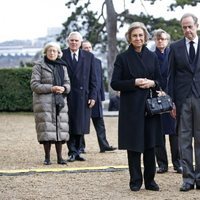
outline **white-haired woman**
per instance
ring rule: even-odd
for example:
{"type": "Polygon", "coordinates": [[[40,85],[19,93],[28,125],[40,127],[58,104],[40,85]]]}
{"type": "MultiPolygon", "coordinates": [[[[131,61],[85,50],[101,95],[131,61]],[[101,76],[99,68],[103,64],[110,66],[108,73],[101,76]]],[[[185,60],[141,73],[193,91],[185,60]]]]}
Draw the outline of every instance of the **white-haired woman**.
{"type": "Polygon", "coordinates": [[[146,28],[143,23],[137,22],[133,22],[126,33],[126,38],[129,44],[128,50],[118,55],[114,64],[114,69],[111,82],[111,87],[115,90],[120,92],[119,127],[119,135],[118,139],[119,145],[119,149],[123,149],[127,150],[129,170],[130,174],[130,189],[133,191],[139,191],[142,185],[144,175],[144,184],[146,189],[149,190],[158,191],[159,187],[154,180],[156,170],[155,157],[155,147],[162,140],[160,115],[150,116],[145,115],[145,106],[146,100],[149,94],[149,90],[152,89],[154,94],[155,94],[161,82],[161,78],[157,56],[146,47],[146,43],[148,39],[148,33],[146,28]],[[142,177],[141,163],[140,159],[143,152],[144,173],[142,177]]]}
{"type": "Polygon", "coordinates": [[[44,146],[45,158],[44,165],[51,165],[50,156],[51,143],[55,144],[57,156],[57,164],[66,164],[66,161],[62,157],[62,144],[69,140],[68,109],[67,100],[66,96],[70,91],[70,81],[68,75],[66,64],[62,59],[61,61],[62,52],[59,44],[55,42],[50,42],[45,45],[43,49],[44,58],[40,62],[36,63],[32,70],[31,84],[31,88],[33,92],[33,109],[35,118],[35,122],[38,142],[44,146]]]}

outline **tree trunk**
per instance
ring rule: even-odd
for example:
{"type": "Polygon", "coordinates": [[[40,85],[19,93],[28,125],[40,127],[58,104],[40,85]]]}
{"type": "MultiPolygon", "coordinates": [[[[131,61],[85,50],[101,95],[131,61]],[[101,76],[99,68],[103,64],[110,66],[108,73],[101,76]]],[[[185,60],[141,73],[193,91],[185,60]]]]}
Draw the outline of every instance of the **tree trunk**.
{"type": "Polygon", "coordinates": [[[113,1],[111,0],[105,0],[106,5],[107,17],[106,25],[108,41],[107,46],[108,44],[107,50],[108,48],[107,59],[108,77],[108,90],[111,96],[113,93],[113,91],[111,87],[110,88],[110,83],[112,75],[114,63],[116,56],[118,52],[117,47],[117,36],[116,38],[117,32],[117,13],[116,13],[114,8],[113,1]]]}

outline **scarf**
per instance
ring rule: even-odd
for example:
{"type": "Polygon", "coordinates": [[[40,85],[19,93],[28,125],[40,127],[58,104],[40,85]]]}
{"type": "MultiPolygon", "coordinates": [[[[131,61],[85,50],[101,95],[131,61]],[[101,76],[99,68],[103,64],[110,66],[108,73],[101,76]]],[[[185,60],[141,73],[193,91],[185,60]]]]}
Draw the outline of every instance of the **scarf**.
{"type": "MultiPolygon", "coordinates": [[[[56,60],[49,60],[45,55],[44,59],[45,63],[53,70],[54,79],[54,83],[52,84],[59,86],[63,86],[64,82],[64,71],[63,66],[67,66],[65,62],[61,59],[57,58],[56,60]]],[[[56,111],[57,116],[58,115],[63,107],[64,107],[65,103],[64,104],[64,99],[63,94],[55,94],[56,111]]]]}
{"type": "Polygon", "coordinates": [[[67,65],[62,59],[58,58],[55,60],[49,60],[45,55],[44,59],[45,63],[47,63],[48,66],[53,70],[54,78],[54,85],[62,86],[64,83],[64,73],[63,66],[67,66],[67,65]]]}
{"type": "Polygon", "coordinates": [[[166,51],[166,47],[163,54],[157,47],[155,52],[156,53],[159,61],[160,66],[162,66],[167,53],[166,51]]]}

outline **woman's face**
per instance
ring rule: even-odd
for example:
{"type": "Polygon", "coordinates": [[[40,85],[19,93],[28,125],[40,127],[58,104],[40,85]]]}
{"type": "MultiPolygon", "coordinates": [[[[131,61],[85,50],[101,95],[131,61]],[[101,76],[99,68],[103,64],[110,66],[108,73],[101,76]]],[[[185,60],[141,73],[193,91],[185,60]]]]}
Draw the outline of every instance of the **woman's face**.
{"type": "Polygon", "coordinates": [[[142,28],[135,28],[137,29],[133,29],[130,36],[131,36],[130,38],[130,42],[133,46],[135,49],[135,50],[140,52],[142,48],[143,44],[144,46],[145,40],[145,36],[144,32],[142,28]]]}
{"type": "Polygon", "coordinates": [[[58,51],[56,47],[49,47],[47,50],[47,51],[46,55],[49,60],[56,60],[58,56],[58,51]]]}

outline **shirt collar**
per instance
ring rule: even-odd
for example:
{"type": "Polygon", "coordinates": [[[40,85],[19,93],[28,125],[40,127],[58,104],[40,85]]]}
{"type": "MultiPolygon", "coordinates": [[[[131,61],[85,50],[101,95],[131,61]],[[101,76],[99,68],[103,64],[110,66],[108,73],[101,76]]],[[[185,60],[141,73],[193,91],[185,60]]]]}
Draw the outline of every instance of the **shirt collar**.
{"type": "Polygon", "coordinates": [[[78,58],[79,53],[79,49],[75,52],[74,52],[70,50],[72,56],[74,53],[75,53],[78,58]]]}
{"type": "Polygon", "coordinates": [[[198,44],[198,36],[197,36],[193,39],[195,40],[189,40],[188,38],[184,38],[186,39],[186,44],[189,44],[190,41],[192,41],[196,44],[198,44]]]}

